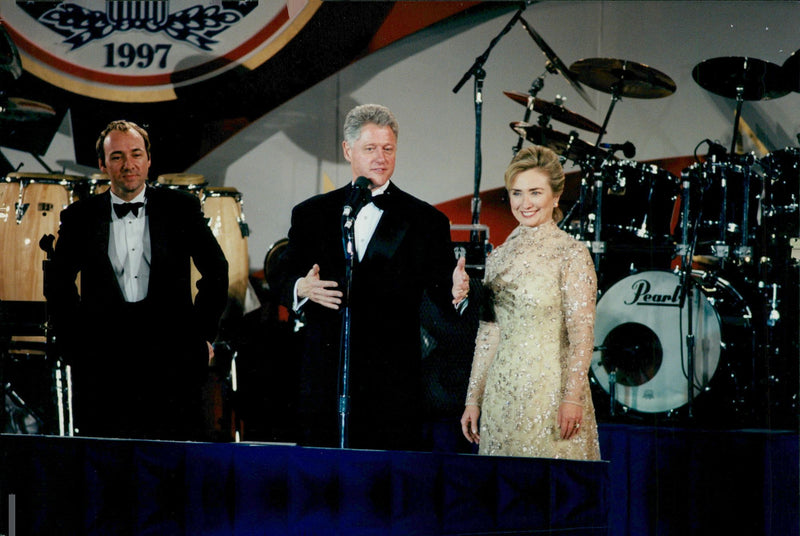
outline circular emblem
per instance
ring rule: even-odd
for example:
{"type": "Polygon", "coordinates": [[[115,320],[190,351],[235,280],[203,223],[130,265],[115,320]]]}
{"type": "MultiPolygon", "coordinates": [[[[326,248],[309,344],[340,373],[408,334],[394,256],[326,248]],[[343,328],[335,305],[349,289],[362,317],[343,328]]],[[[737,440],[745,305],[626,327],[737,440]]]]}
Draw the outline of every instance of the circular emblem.
{"type": "Polygon", "coordinates": [[[213,77],[235,67],[254,69],[272,57],[302,29],[321,5],[321,0],[106,0],[102,2],[95,0],[54,1],[40,0],[35,2],[19,1],[3,5],[3,23],[18,49],[25,70],[54,85],[75,93],[105,100],[125,102],[156,102],[176,99],[175,88],[188,86],[213,77]]]}

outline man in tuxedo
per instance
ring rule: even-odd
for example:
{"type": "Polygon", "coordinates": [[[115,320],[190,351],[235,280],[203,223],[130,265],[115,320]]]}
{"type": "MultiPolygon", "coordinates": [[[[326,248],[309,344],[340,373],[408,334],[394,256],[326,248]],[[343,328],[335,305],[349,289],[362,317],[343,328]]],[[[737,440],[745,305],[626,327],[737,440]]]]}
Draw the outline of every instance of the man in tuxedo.
{"type": "Polygon", "coordinates": [[[380,105],[361,105],[350,111],[345,118],[343,152],[351,165],[353,180],[347,186],[306,200],[293,209],[286,256],[286,278],[283,285],[285,303],[304,315],[304,341],[300,376],[299,439],[302,444],[333,447],[340,441],[339,388],[340,360],[343,354],[343,313],[349,304],[350,322],[349,410],[344,445],[354,448],[417,450],[427,448],[422,428],[426,416],[419,414],[423,390],[421,379],[420,305],[425,291],[441,309],[455,316],[451,293],[456,262],[450,240],[450,228],[446,216],[428,204],[401,190],[390,180],[394,171],[397,146],[398,124],[390,110],[380,105]],[[344,208],[348,201],[355,210],[353,263],[350,295],[346,297],[346,260],[343,237],[344,208]],[[363,209],[355,190],[364,176],[368,181],[363,209]]]}
{"type": "Polygon", "coordinates": [[[189,440],[202,438],[201,386],[206,379],[220,317],[227,301],[228,263],[202,212],[199,199],[191,194],[147,185],[151,159],[149,133],[131,121],[113,121],[101,132],[96,145],[99,167],[110,179],[110,191],[77,201],[64,210],[45,289],[58,347],[72,367],[75,424],[81,435],[107,437],[189,440]],[[191,260],[201,274],[196,299],[192,300],[191,260]]]}

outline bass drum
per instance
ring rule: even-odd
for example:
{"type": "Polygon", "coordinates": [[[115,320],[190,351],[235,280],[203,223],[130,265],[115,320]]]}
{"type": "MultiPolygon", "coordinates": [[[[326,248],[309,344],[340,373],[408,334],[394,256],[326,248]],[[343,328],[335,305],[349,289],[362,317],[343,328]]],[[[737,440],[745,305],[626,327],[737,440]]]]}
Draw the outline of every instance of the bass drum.
{"type": "Polygon", "coordinates": [[[743,299],[727,282],[709,273],[697,271],[692,273],[691,293],[683,293],[681,279],[675,272],[647,271],[625,277],[608,289],[598,302],[595,330],[595,351],[592,358],[591,369],[593,376],[606,392],[611,395],[610,373],[615,372],[615,400],[623,406],[636,411],[649,414],[667,412],[680,408],[689,402],[687,334],[689,313],[691,312],[694,340],[694,397],[710,389],[726,397],[726,407],[746,404],[747,392],[753,387],[742,382],[753,376],[744,360],[753,359],[753,331],[750,311],[743,299]],[[686,294],[683,307],[681,308],[682,294],[686,294]]]}

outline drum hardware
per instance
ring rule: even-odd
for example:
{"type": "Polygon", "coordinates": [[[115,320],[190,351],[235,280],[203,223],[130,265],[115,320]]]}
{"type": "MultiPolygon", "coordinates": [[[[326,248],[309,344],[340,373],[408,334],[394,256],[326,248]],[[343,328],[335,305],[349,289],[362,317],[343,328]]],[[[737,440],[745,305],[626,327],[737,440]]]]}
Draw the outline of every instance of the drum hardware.
{"type": "Polygon", "coordinates": [[[791,255],[791,259],[795,261],[800,261],[800,238],[794,237],[790,239],[791,255]]]}

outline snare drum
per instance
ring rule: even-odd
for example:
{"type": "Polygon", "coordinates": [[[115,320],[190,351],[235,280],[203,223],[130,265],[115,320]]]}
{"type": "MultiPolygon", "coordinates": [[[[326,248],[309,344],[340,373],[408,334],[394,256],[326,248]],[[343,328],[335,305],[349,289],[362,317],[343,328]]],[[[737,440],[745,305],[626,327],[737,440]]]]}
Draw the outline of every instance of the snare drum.
{"type": "Polygon", "coordinates": [[[748,372],[746,361],[754,356],[754,336],[750,311],[741,295],[724,280],[699,271],[692,273],[692,292],[686,296],[681,309],[683,289],[680,277],[673,272],[647,271],[625,277],[612,286],[598,301],[595,329],[595,351],[592,358],[591,373],[607,393],[611,394],[610,372],[616,375],[615,400],[627,408],[644,413],[662,413],[682,407],[689,402],[688,357],[686,340],[689,308],[692,314],[694,342],[694,366],[693,395],[710,396],[705,390],[713,390],[717,396],[725,396],[729,408],[745,406],[753,385],[746,382],[753,379],[753,371],[748,372]]]}
{"type": "Polygon", "coordinates": [[[3,246],[4,259],[0,266],[0,299],[12,301],[44,301],[43,288],[43,262],[46,258],[46,253],[40,249],[39,242],[44,235],[51,234],[57,236],[61,211],[74,201],[75,186],[84,178],[76,176],[36,173],[15,173],[9,174],[0,181],[0,242],[3,246]]]}
{"type": "Polygon", "coordinates": [[[640,163],[633,161],[611,161],[603,164],[602,171],[604,182],[604,190],[602,199],[601,224],[604,235],[608,238],[618,235],[623,238],[644,239],[665,241],[670,238],[670,227],[674,205],[679,191],[679,179],[669,172],[654,165],[640,163]]]}

